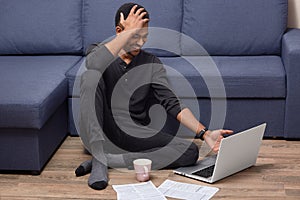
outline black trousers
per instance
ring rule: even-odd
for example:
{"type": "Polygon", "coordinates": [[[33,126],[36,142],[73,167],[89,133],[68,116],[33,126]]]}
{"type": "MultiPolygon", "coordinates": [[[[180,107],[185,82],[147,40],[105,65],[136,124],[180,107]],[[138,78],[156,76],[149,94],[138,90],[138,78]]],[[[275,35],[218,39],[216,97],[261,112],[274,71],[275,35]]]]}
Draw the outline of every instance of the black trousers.
{"type": "MultiPolygon", "coordinates": [[[[95,144],[99,141],[102,141],[103,147],[105,152],[110,153],[123,154],[123,157],[128,167],[132,168],[132,161],[139,158],[147,158],[152,160],[152,169],[171,168],[192,165],[197,161],[199,151],[197,145],[188,140],[174,136],[159,130],[155,130],[148,127],[133,123],[133,121],[122,116],[114,116],[111,109],[109,109],[105,90],[106,90],[105,82],[101,79],[101,75],[98,71],[92,70],[88,70],[82,75],[81,88],[81,103],[80,107],[81,111],[80,128],[80,134],[84,139],[85,145],[90,149],[91,144],[95,144]]],[[[97,148],[93,148],[92,154],[97,154],[97,148]]]]}

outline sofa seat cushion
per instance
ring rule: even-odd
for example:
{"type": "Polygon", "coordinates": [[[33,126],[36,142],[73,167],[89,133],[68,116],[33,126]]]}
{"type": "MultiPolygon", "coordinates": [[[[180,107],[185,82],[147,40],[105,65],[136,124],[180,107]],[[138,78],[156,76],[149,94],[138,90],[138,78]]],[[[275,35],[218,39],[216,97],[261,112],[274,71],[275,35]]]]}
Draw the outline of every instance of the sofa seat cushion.
{"type": "Polygon", "coordinates": [[[179,97],[224,97],[224,93],[229,98],[284,98],[286,95],[286,88],[285,71],[280,57],[276,56],[253,56],[243,57],[217,56],[213,57],[197,56],[185,56],[187,57],[165,58],[161,58],[162,62],[166,65],[167,73],[171,86],[179,97]]]}
{"type": "Polygon", "coordinates": [[[81,57],[75,56],[0,56],[0,127],[3,128],[33,128],[40,129],[49,118],[66,99],[68,90],[67,80],[65,76],[66,71],[77,63],[81,57]]]}

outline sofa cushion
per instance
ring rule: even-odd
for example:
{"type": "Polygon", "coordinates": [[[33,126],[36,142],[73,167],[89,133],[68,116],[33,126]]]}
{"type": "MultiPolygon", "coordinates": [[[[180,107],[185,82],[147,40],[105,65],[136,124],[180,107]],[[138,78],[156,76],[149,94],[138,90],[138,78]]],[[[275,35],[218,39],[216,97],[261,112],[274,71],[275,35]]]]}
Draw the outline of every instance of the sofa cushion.
{"type": "Polygon", "coordinates": [[[62,103],[66,100],[68,89],[67,80],[65,76],[66,71],[78,62],[81,57],[73,56],[0,56],[0,63],[0,128],[35,128],[40,129],[49,118],[62,103]]]}
{"type": "MultiPolygon", "coordinates": [[[[164,64],[167,71],[167,75],[171,86],[179,97],[185,97],[189,98],[194,97],[203,97],[207,98],[212,97],[224,97],[224,95],[229,98],[285,98],[286,94],[285,71],[280,57],[276,56],[250,56],[252,57],[243,56],[239,57],[221,56],[208,57],[204,56],[187,56],[183,57],[159,57],[164,64]]],[[[79,97],[79,90],[80,78],[75,83],[75,78],[79,76],[85,68],[84,63],[85,59],[82,59],[66,73],[69,83],[69,97],[79,97]]]]}
{"type": "MultiPolygon", "coordinates": [[[[287,25],[287,0],[213,0],[184,0],[184,11],[182,32],[190,37],[203,46],[209,55],[251,55],[274,54],[280,54],[281,46],[281,39],[287,25]]],[[[202,53],[196,45],[185,37],[182,38],[182,51],[183,55],[197,55],[202,53]]]]}
{"type": "Polygon", "coordinates": [[[285,71],[280,57],[276,56],[243,56],[239,57],[219,56],[212,57],[200,56],[185,56],[187,57],[165,58],[161,58],[162,62],[166,65],[167,73],[170,83],[176,94],[180,97],[224,97],[224,93],[229,98],[284,98],[286,95],[286,88],[285,71]]]}
{"type": "Polygon", "coordinates": [[[0,25],[1,29],[0,34],[0,54],[38,54],[61,53],[82,53],[81,24],[81,0],[53,0],[49,1],[31,0],[22,1],[16,0],[10,0],[8,1],[1,1],[0,12],[0,25]]]}
{"type": "MultiPolygon", "coordinates": [[[[168,49],[171,41],[174,46],[173,48],[173,53],[178,54],[180,53],[180,35],[182,20],[182,8],[183,0],[168,0],[154,1],[148,1],[136,0],[135,2],[144,6],[150,15],[150,20],[149,27],[157,27],[169,29],[174,31],[155,29],[150,29],[147,43],[148,47],[155,47],[161,50],[154,50],[153,53],[160,56],[168,56],[173,54],[162,50],[168,49]]],[[[85,50],[90,44],[97,42],[101,42],[115,35],[115,28],[114,24],[115,14],[118,8],[123,4],[129,2],[125,0],[114,1],[108,0],[84,0],[83,19],[83,32],[84,46],[85,50]]]]}
{"type": "Polygon", "coordinates": [[[69,97],[79,97],[80,95],[80,79],[83,72],[84,71],[86,70],[85,63],[86,58],[84,56],[76,65],[71,68],[66,72],[66,76],[68,80],[68,93],[69,97]]]}

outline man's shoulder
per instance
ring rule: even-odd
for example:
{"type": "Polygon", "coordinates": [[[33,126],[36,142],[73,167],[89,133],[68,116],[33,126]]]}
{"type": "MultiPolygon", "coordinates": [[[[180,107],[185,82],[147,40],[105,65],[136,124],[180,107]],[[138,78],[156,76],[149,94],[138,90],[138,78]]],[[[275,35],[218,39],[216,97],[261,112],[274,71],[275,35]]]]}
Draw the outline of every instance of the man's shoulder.
{"type": "Polygon", "coordinates": [[[87,54],[85,55],[87,55],[92,52],[92,50],[98,46],[103,45],[103,43],[102,45],[99,41],[99,43],[93,43],[88,46],[85,53],[87,54]]]}
{"type": "Polygon", "coordinates": [[[148,52],[144,50],[141,50],[140,56],[143,57],[143,60],[144,58],[146,62],[151,63],[157,63],[161,64],[162,63],[158,57],[153,54],[148,52]]]}

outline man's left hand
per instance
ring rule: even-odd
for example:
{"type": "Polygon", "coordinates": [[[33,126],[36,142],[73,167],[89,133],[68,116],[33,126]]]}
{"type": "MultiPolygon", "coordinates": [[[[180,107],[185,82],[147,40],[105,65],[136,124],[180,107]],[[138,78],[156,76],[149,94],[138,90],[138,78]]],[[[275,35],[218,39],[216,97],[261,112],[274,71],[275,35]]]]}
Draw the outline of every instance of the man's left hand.
{"type": "Polygon", "coordinates": [[[203,136],[205,141],[210,147],[213,151],[213,152],[217,153],[219,150],[221,140],[225,137],[223,136],[227,134],[231,134],[234,132],[231,130],[226,130],[220,129],[218,130],[214,130],[212,131],[208,130],[203,136]]]}

